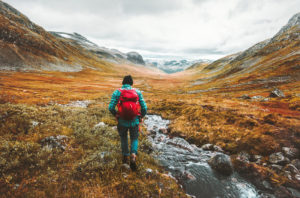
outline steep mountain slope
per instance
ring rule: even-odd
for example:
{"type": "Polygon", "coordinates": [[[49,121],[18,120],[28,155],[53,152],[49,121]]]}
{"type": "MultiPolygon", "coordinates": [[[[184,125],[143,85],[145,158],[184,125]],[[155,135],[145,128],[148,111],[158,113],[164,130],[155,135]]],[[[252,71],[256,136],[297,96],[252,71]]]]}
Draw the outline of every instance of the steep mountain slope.
{"type": "Polygon", "coordinates": [[[82,36],[76,33],[72,34],[57,32],[48,32],[39,26],[30,21],[27,17],[5,2],[0,1],[0,69],[9,70],[17,70],[24,71],[28,70],[71,71],[79,71],[85,68],[91,68],[103,71],[111,71],[113,68],[109,62],[128,64],[144,64],[143,58],[137,52],[132,52],[125,54],[116,50],[111,50],[103,47],[99,47],[82,36]]]}
{"type": "Polygon", "coordinates": [[[110,62],[119,63],[137,64],[144,65],[145,63],[142,56],[136,52],[132,52],[124,53],[116,49],[111,49],[104,47],[100,47],[96,44],[88,40],[88,39],[81,35],[77,33],[70,34],[70,33],[59,32],[55,32],[51,31],[50,33],[59,38],[65,40],[76,47],[79,45],[100,58],[110,62]]]}
{"type": "MultiPolygon", "coordinates": [[[[196,65],[186,71],[170,75],[160,73],[141,66],[108,63],[102,59],[118,62],[118,53],[121,61],[126,61],[127,55],[114,50],[101,49],[79,34],[57,33],[50,33],[32,23],[24,16],[6,4],[1,2],[1,42],[0,55],[2,63],[1,68],[18,69],[22,71],[10,71],[0,70],[0,151],[0,192],[8,197],[47,197],[74,197],[78,196],[93,197],[186,197],[176,184],[154,161],[150,153],[152,148],[147,142],[147,136],[141,135],[140,150],[138,160],[140,166],[138,174],[130,172],[122,165],[118,133],[115,129],[116,121],[107,108],[111,95],[115,89],[120,88],[124,74],[134,74],[134,87],[141,89],[151,114],[159,114],[171,121],[168,129],[159,129],[171,137],[181,136],[192,143],[205,149],[221,148],[232,157],[236,169],[247,175],[258,188],[274,195],[261,197],[290,197],[300,189],[299,169],[300,129],[299,37],[299,17],[294,17],[274,38],[262,42],[243,52],[225,57],[208,65],[204,64],[196,65]],[[272,98],[268,96],[275,85],[284,91],[285,97],[272,98]],[[80,72],[38,71],[21,72],[31,69],[45,70],[76,71],[80,72]],[[59,148],[50,148],[45,142],[54,143],[59,148]],[[254,98],[258,95],[265,99],[259,101],[254,98]]],[[[193,174],[183,169],[178,176],[193,180],[193,174]]],[[[131,53],[136,59],[141,58],[135,53],[131,53]]],[[[198,157],[190,159],[197,162],[198,157]]]]}
{"type": "Polygon", "coordinates": [[[208,88],[217,90],[221,88],[239,89],[240,90],[262,88],[267,88],[293,82],[299,82],[300,78],[300,16],[300,12],[292,17],[286,25],[272,38],[261,42],[240,53],[229,56],[218,60],[205,67],[195,67],[193,71],[195,75],[196,81],[191,89],[195,92],[204,92],[208,88]],[[196,82],[201,82],[206,85],[204,86],[196,82]]]}

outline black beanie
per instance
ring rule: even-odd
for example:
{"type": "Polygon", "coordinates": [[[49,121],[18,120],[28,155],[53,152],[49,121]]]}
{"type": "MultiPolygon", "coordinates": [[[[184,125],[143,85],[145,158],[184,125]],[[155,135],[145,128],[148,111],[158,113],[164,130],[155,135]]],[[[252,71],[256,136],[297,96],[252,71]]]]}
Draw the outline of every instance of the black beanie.
{"type": "Polygon", "coordinates": [[[133,80],[131,76],[132,75],[127,75],[129,76],[125,76],[122,83],[123,85],[126,84],[133,85],[133,80]]]}

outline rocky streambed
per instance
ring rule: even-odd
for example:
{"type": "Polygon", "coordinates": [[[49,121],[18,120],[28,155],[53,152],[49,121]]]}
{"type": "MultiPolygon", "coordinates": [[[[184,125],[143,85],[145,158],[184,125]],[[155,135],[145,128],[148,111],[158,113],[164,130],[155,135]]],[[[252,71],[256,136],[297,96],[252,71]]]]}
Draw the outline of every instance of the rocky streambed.
{"type": "Polygon", "coordinates": [[[155,156],[168,172],[172,176],[182,185],[186,192],[186,193],[196,197],[204,197],[208,198],[213,197],[240,197],[251,198],[265,196],[254,185],[247,181],[234,171],[229,156],[223,153],[221,149],[215,146],[211,151],[200,148],[194,145],[190,144],[184,139],[177,137],[170,138],[167,134],[167,127],[170,121],[162,119],[160,116],[154,115],[148,115],[145,120],[145,122],[147,129],[150,133],[149,138],[155,152],[155,156]]]}

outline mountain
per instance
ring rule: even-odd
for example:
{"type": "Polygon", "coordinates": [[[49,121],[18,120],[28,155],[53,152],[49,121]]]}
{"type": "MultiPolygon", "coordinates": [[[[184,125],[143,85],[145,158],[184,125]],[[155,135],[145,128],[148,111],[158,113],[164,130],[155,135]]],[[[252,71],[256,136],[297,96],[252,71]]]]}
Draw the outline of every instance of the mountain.
{"type": "Polygon", "coordinates": [[[90,52],[94,54],[100,58],[110,62],[119,63],[129,63],[144,65],[145,63],[142,56],[138,53],[137,52],[133,52],[123,53],[116,49],[111,49],[104,47],[100,47],[96,44],[88,40],[88,39],[81,35],[77,33],[72,33],[74,34],[62,32],[57,32],[51,31],[50,33],[55,36],[59,38],[67,40],[69,42],[74,45],[78,45],[84,48],[90,52]]]}
{"type": "Polygon", "coordinates": [[[193,70],[195,80],[191,89],[195,92],[204,92],[213,88],[215,91],[226,88],[233,88],[243,90],[243,89],[270,88],[288,83],[295,82],[300,80],[300,13],[296,13],[279,32],[270,39],[258,43],[246,50],[217,60],[205,67],[195,66],[193,70]]]}
{"type": "Polygon", "coordinates": [[[139,64],[144,64],[143,59],[137,52],[131,52],[126,54],[113,49],[108,49],[103,47],[99,47],[94,43],[77,33],[72,34],[59,32],[49,32],[32,22],[27,17],[5,2],[0,1],[0,70],[21,70],[19,71],[36,70],[63,71],[79,71],[85,68],[91,68],[106,71],[108,71],[112,69],[107,61],[116,63],[139,64]]]}
{"type": "Polygon", "coordinates": [[[153,58],[151,59],[146,59],[146,63],[148,66],[155,67],[167,73],[174,73],[182,71],[186,69],[195,64],[201,64],[205,63],[206,64],[211,62],[211,61],[207,59],[191,60],[182,59],[180,60],[171,60],[157,59],[153,58]]]}

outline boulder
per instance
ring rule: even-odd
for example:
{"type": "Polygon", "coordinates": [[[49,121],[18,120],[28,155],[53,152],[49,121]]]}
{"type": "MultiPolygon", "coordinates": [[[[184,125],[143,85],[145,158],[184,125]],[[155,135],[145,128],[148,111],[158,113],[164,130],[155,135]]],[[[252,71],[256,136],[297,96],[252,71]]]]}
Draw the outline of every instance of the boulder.
{"type": "Polygon", "coordinates": [[[265,181],[261,181],[263,182],[261,183],[264,189],[268,190],[272,190],[272,186],[271,185],[268,181],[264,180],[265,181]]]}
{"type": "Polygon", "coordinates": [[[300,174],[299,170],[293,165],[291,164],[287,164],[284,168],[283,170],[286,171],[288,171],[294,174],[300,174]]]}
{"type": "Polygon", "coordinates": [[[251,161],[257,163],[257,164],[261,164],[261,162],[262,156],[260,155],[254,155],[251,157],[251,161]]]}
{"type": "Polygon", "coordinates": [[[268,193],[261,193],[260,196],[260,198],[277,198],[273,195],[268,193]]]}
{"type": "Polygon", "coordinates": [[[290,171],[283,171],[284,174],[282,174],[290,180],[292,180],[292,176],[290,171]]]}
{"type": "Polygon", "coordinates": [[[156,131],[154,130],[149,130],[148,133],[149,136],[153,138],[155,138],[156,134],[156,131]]]}
{"type": "Polygon", "coordinates": [[[68,137],[63,135],[59,135],[57,136],[50,136],[43,139],[42,139],[40,143],[41,143],[42,147],[47,147],[51,149],[57,148],[55,149],[62,149],[60,150],[64,151],[66,147],[64,146],[65,142],[68,138],[68,137]]]}
{"type": "Polygon", "coordinates": [[[283,154],[290,159],[294,159],[299,157],[299,150],[296,148],[282,147],[283,154]]]}
{"type": "Polygon", "coordinates": [[[94,126],[94,128],[103,127],[107,125],[103,122],[100,122],[94,126]]]}
{"type": "Polygon", "coordinates": [[[247,100],[252,98],[250,96],[245,94],[246,95],[242,95],[241,98],[247,100]]]}
{"type": "Polygon", "coordinates": [[[275,190],[274,194],[276,198],[291,198],[294,196],[283,186],[278,186],[278,187],[273,190],[275,190]]]}
{"type": "Polygon", "coordinates": [[[232,174],[233,170],[233,165],[232,165],[230,157],[227,155],[223,154],[219,153],[221,154],[217,154],[211,158],[208,162],[208,163],[211,167],[213,169],[220,173],[225,175],[229,175],[232,174]]]}
{"type": "Polygon", "coordinates": [[[269,156],[269,162],[273,164],[277,164],[284,165],[288,163],[289,161],[289,159],[285,157],[284,156],[281,152],[276,152],[278,153],[274,153],[269,156]]]}
{"type": "Polygon", "coordinates": [[[204,150],[213,150],[213,144],[204,144],[201,148],[204,150]]]}
{"type": "Polygon", "coordinates": [[[284,93],[280,90],[278,88],[274,88],[276,89],[272,90],[269,96],[270,97],[274,97],[272,98],[279,97],[285,97],[284,93]]]}
{"type": "Polygon", "coordinates": [[[292,192],[290,193],[295,197],[299,198],[300,196],[299,188],[298,190],[293,188],[288,187],[286,188],[290,191],[288,192],[292,192]]]}
{"type": "Polygon", "coordinates": [[[240,152],[237,157],[236,159],[245,163],[249,163],[250,157],[250,155],[246,152],[240,152]]]}
{"type": "Polygon", "coordinates": [[[265,98],[263,96],[257,95],[259,96],[254,96],[250,99],[257,100],[263,100],[265,98]]]}
{"type": "Polygon", "coordinates": [[[159,133],[167,134],[168,132],[169,131],[165,128],[160,128],[159,131],[159,133]]]}
{"type": "Polygon", "coordinates": [[[40,123],[36,121],[31,121],[32,128],[36,127],[36,126],[40,123]]]}
{"type": "Polygon", "coordinates": [[[265,98],[260,101],[262,102],[267,102],[271,99],[269,98],[265,98]]]}
{"type": "Polygon", "coordinates": [[[209,151],[211,151],[224,152],[222,148],[216,145],[210,144],[204,144],[201,148],[201,149],[209,151]]]}
{"type": "Polygon", "coordinates": [[[196,196],[187,194],[185,195],[189,198],[198,198],[196,196]]]}
{"type": "Polygon", "coordinates": [[[157,139],[157,141],[162,142],[163,142],[167,139],[166,138],[165,136],[159,136],[157,139]]]}
{"type": "Polygon", "coordinates": [[[183,174],[183,179],[186,180],[191,181],[195,181],[196,179],[196,178],[193,174],[188,171],[185,171],[183,174]]]}
{"type": "Polygon", "coordinates": [[[295,159],[291,161],[291,164],[295,166],[299,171],[300,169],[300,160],[299,159],[295,159]]]}
{"type": "Polygon", "coordinates": [[[130,166],[128,164],[124,163],[121,165],[121,168],[122,172],[130,172],[131,170],[130,166]]]}
{"type": "Polygon", "coordinates": [[[216,145],[213,146],[214,151],[220,152],[224,152],[222,148],[216,145]]]}
{"type": "Polygon", "coordinates": [[[144,171],[146,171],[146,176],[148,179],[152,176],[153,176],[154,173],[152,169],[148,168],[144,171]]]}
{"type": "Polygon", "coordinates": [[[284,167],[276,164],[272,164],[271,167],[275,172],[276,170],[276,173],[280,173],[282,170],[283,168],[284,167]]]}

